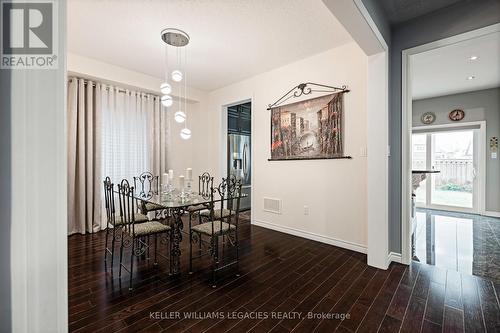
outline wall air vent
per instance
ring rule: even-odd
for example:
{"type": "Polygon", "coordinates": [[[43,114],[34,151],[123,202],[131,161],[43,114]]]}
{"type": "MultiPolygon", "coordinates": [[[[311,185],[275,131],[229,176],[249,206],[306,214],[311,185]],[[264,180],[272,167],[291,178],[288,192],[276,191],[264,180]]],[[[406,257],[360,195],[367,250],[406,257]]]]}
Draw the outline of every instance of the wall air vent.
{"type": "Polygon", "coordinates": [[[262,210],[269,212],[277,214],[281,214],[281,211],[282,203],[280,199],[266,198],[264,198],[264,209],[262,210]]]}

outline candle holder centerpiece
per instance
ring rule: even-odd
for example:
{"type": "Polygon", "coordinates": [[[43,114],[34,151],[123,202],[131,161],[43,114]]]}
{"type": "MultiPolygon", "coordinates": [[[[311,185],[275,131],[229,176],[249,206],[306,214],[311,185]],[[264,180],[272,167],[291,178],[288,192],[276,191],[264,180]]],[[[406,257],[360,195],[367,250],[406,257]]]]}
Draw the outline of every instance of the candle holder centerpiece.
{"type": "Polygon", "coordinates": [[[187,192],[186,191],[186,180],[184,175],[180,175],[178,179],[179,185],[179,193],[180,191],[179,197],[183,200],[187,199],[189,196],[187,192]]]}
{"type": "Polygon", "coordinates": [[[192,168],[187,168],[186,170],[185,187],[185,191],[189,197],[192,193],[192,185],[193,179],[192,168]]]}
{"type": "Polygon", "coordinates": [[[171,198],[173,194],[174,190],[173,181],[173,170],[169,170],[168,173],[164,173],[162,176],[162,194],[166,194],[167,198],[171,198]]]}

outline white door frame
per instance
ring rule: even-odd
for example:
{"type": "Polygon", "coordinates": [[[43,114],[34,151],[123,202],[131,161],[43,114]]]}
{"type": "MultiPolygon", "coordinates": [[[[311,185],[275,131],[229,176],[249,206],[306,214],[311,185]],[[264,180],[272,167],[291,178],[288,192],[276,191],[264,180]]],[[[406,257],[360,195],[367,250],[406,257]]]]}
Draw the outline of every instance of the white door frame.
{"type": "MultiPolygon", "coordinates": [[[[470,122],[465,122],[445,124],[412,127],[412,132],[417,131],[427,135],[427,130],[430,132],[437,129],[449,129],[452,131],[459,131],[463,128],[472,127],[479,127],[479,131],[477,141],[477,147],[474,145],[474,154],[476,154],[477,162],[478,175],[476,183],[477,183],[477,187],[472,190],[475,191],[475,199],[473,199],[478,201],[473,203],[473,208],[469,209],[467,208],[453,207],[436,205],[426,206],[425,208],[440,210],[449,210],[452,208],[453,211],[468,213],[478,214],[478,213],[483,215],[485,211],[485,201],[486,191],[485,187],[486,181],[486,154],[485,150],[487,142],[486,141],[486,121],[474,121],[470,122]]],[[[427,188],[429,194],[430,188],[431,187],[427,188]]]]}
{"type": "Polygon", "coordinates": [[[468,32],[433,42],[408,49],[402,51],[402,129],[401,133],[402,147],[402,167],[401,198],[402,244],[401,254],[403,263],[408,264],[411,262],[411,244],[410,240],[411,232],[411,143],[412,116],[411,71],[411,56],[420,53],[479,37],[500,31],[500,24],[495,24],[490,26],[468,32]]]}

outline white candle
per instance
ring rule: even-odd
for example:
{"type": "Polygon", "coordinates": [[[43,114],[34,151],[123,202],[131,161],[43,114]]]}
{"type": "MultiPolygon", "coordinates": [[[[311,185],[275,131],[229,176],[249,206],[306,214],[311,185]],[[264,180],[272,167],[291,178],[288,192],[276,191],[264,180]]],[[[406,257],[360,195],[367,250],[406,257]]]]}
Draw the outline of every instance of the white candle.
{"type": "Polygon", "coordinates": [[[173,170],[171,168],[168,172],[170,181],[172,181],[174,176],[173,170]]]}
{"type": "Polygon", "coordinates": [[[190,181],[194,178],[191,177],[193,176],[192,169],[193,168],[187,168],[186,171],[186,179],[190,181]]]}
{"type": "Polygon", "coordinates": [[[182,175],[180,175],[179,178],[179,189],[182,189],[180,190],[184,189],[184,183],[185,177],[182,175]]]}
{"type": "Polygon", "coordinates": [[[163,173],[162,178],[162,183],[163,185],[167,185],[169,181],[169,175],[167,173],[163,173]]]}

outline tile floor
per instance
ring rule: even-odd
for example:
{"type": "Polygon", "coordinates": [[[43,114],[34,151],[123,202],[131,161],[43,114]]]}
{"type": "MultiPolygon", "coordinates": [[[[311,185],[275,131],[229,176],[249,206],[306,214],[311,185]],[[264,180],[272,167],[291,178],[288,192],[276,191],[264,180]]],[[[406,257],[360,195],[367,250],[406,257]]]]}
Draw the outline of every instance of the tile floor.
{"type": "Polygon", "coordinates": [[[483,277],[500,284],[500,219],[470,214],[426,209],[417,209],[416,250],[416,255],[421,262],[459,272],[483,277]]]}

